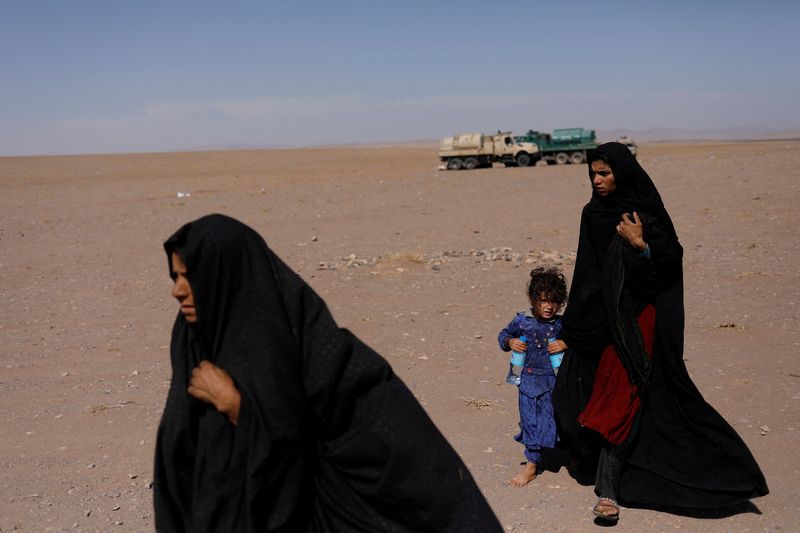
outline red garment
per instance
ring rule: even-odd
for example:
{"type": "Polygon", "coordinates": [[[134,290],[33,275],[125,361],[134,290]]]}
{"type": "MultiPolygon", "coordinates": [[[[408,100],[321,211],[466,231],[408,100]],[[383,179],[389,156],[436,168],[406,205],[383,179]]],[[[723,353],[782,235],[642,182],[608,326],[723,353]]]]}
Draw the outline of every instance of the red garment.
{"type": "MultiPolygon", "coordinates": [[[[613,445],[620,445],[628,436],[641,403],[638,388],[630,382],[627,372],[621,362],[613,345],[608,345],[603,351],[595,377],[591,397],[585,408],[578,418],[580,424],[601,434],[613,445]]],[[[647,305],[637,319],[647,353],[652,357],[655,325],[655,306],[647,305]]]]}

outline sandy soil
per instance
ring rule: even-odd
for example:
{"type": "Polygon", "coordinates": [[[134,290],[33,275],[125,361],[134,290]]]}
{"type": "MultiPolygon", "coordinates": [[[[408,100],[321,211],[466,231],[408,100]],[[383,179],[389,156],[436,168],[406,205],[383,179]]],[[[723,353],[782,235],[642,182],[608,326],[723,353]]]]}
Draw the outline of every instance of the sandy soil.
{"type": "MultiPolygon", "coordinates": [[[[507,531],[592,531],[592,489],[575,482],[563,468],[546,472],[525,488],[510,488],[505,482],[518,470],[522,448],[511,439],[517,427],[516,389],[503,383],[508,357],[496,347],[496,334],[525,303],[524,288],[530,267],[538,263],[560,263],[571,276],[581,207],[591,195],[584,167],[567,166],[439,172],[434,146],[384,147],[0,159],[0,455],[0,531],[147,531],[153,528],[151,489],[154,438],[169,380],[168,335],[176,313],[161,242],[184,222],[210,212],[225,212],[249,224],[327,300],[337,320],[384,354],[466,461],[507,531]]],[[[796,233],[800,223],[800,140],[743,143],[647,144],[640,147],[640,159],[658,185],[685,248],[687,366],[701,391],[738,431],[761,464],[772,492],[746,513],[719,517],[688,517],[647,510],[623,509],[618,531],[789,531],[796,527],[800,462],[800,370],[797,357],[800,279],[796,233]]]]}

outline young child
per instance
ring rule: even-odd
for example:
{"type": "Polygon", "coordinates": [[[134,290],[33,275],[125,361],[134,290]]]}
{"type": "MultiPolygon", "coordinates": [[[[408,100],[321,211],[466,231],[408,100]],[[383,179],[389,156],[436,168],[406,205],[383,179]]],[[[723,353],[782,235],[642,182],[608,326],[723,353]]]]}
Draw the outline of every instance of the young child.
{"type": "Polygon", "coordinates": [[[531,271],[527,291],[531,306],[529,312],[521,312],[499,333],[498,338],[501,349],[506,352],[512,350],[526,354],[519,386],[520,433],[513,438],[525,446],[524,454],[527,460],[522,470],[508,482],[511,486],[523,487],[537,477],[537,466],[541,459],[541,449],[553,448],[556,442],[556,426],[551,399],[556,377],[549,355],[561,352],[567,347],[562,340],[549,341],[557,338],[561,329],[561,316],[556,314],[567,300],[566,279],[557,267],[546,268],[538,267],[531,271]],[[520,340],[520,336],[526,336],[527,342],[520,340]]]}

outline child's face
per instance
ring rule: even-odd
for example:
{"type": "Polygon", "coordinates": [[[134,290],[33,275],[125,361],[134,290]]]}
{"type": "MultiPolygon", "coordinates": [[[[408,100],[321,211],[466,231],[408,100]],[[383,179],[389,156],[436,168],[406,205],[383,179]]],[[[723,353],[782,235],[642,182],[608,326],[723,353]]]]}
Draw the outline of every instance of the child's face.
{"type": "Polygon", "coordinates": [[[531,302],[532,304],[532,312],[536,318],[548,320],[554,316],[558,310],[560,306],[549,299],[548,295],[541,293],[538,298],[531,302]]]}

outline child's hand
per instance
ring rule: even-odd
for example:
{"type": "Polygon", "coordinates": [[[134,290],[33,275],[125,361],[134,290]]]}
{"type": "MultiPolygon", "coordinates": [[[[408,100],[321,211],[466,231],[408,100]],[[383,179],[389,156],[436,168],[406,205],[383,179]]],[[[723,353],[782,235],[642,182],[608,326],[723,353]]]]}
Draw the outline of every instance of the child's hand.
{"type": "Polygon", "coordinates": [[[549,354],[553,354],[563,352],[567,347],[563,340],[556,340],[549,343],[547,347],[549,354]]]}
{"type": "Polygon", "coordinates": [[[526,352],[527,348],[527,343],[522,341],[518,338],[511,338],[508,343],[509,347],[514,351],[519,352],[526,352]]]}

